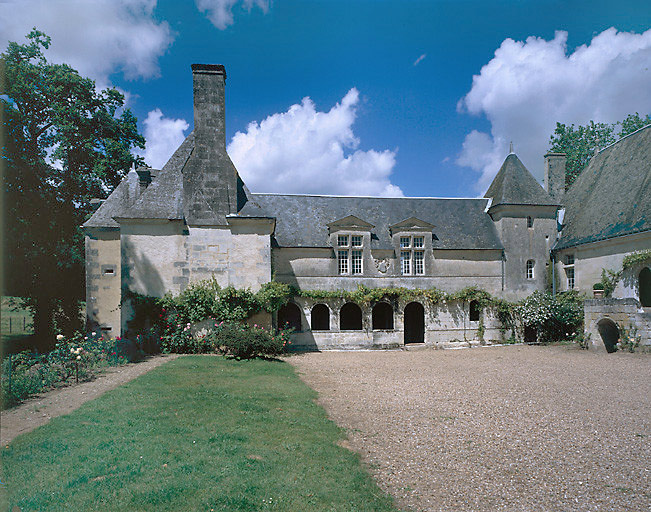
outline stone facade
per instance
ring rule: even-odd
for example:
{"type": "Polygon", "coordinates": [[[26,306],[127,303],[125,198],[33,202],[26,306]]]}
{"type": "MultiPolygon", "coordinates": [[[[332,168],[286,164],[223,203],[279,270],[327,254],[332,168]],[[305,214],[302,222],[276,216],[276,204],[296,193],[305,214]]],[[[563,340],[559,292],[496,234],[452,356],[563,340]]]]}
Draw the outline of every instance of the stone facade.
{"type": "Polygon", "coordinates": [[[612,298],[608,299],[590,299],[585,301],[584,310],[585,331],[589,338],[590,343],[589,348],[600,351],[614,352],[617,350],[616,345],[621,338],[623,328],[627,331],[630,336],[639,337],[639,349],[645,351],[651,351],[651,308],[641,307],[639,301],[633,298],[612,298]]]}
{"type": "MultiPolygon", "coordinates": [[[[383,198],[264,194],[252,194],[241,180],[225,149],[225,71],[223,66],[193,65],[194,130],[161,170],[142,168],[132,171],[86,223],[87,295],[89,324],[102,328],[106,335],[117,336],[126,330],[131,314],[125,291],[154,296],[177,294],[191,283],[214,277],[220,285],[255,290],[273,278],[305,290],[352,291],[361,285],[371,288],[437,288],[450,293],[472,286],[514,301],[546,287],[551,254],[556,254],[555,274],[566,271],[560,261],[571,250],[576,257],[576,285],[582,290],[593,285],[598,266],[619,266],[624,255],[648,243],[650,230],[595,247],[572,243],[558,248],[561,219],[558,214],[564,200],[564,154],[545,155],[545,191],[513,153],[509,153],[484,198],[383,198]]],[[[294,345],[300,348],[393,348],[415,341],[434,348],[503,342],[505,335],[492,310],[477,311],[471,303],[425,304],[399,301],[377,305],[352,305],[340,300],[316,301],[299,296],[272,321],[278,324],[287,319],[295,323],[294,345]]],[[[636,291],[624,284],[617,296],[629,296],[636,291]]],[[[254,322],[269,325],[273,319],[259,315],[254,322]]]]}

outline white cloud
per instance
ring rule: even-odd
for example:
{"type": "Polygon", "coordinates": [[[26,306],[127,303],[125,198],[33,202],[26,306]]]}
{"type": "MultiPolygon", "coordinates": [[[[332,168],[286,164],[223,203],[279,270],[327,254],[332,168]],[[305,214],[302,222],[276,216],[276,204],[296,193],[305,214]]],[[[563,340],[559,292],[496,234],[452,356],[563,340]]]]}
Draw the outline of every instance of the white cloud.
{"type": "Polygon", "coordinates": [[[159,73],[158,59],[172,43],[173,36],[167,23],[158,21],[152,16],[157,0],[96,0],[92,1],[72,0],[18,0],[2,3],[0,10],[0,49],[5,49],[9,40],[24,44],[26,35],[34,26],[52,37],[52,44],[46,54],[51,61],[68,63],[83,75],[96,79],[100,88],[109,84],[109,75],[117,71],[122,72],[127,79],[156,77],[159,73]]]}
{"type": "Polygon", "coordinates": [[[196,6],[202,13],[206,12],[208,18],[214,26],[221,30],[223,30],[234,23],[233,8],[237,3],[242,3],[244,8],[249,12],[255,6],[259,7],[265,14],[268,10],[269,6],[269,0],[195,0],[196,6]]]}
{"type": "Polygon", "coordinates": [[[645,114],[651,111],[651,30],[638,34],[619,32],[612,27],[594,37],[589,45],[579,46],[572,54],[567,53],[567,32],[559,31],[551,41],[529,36],[525,42],[506,39],[496,51],[493,59],[482,68],[479,75],[474,76],[471,91],[459,102],[458,109],[477,115],[484,114],[491,123],[491,134],[474,131],[467,135],[457,163],[482,173],[476,186],[478,190],[485,190],[507,155],[509,142],[513,140],[515,151],[531,172],[540,179],[543,173],[543,156],[547,149],[557,121],[567,124],[584,124],[591,120],[611,123],[623,119],[627,114],[637,112],[645,114]]]}
{"type": "Polygon", "coordinates": [[[355,109],[359,99],[359,92],[354,87],[328,112],[319,112],[310,98],[304,98],[300,104],[292,105],[287,112],[273,114],[262,121],[249,123],[245,133],[237,132],[228,146],[228,152],[244,181],[253,191],[264,192],[336,194],[343,195],[403,196],[401,189],[390,182],[389,177],[395,164],[395,152],[387,150],[381,151],[357,149],[360,142],[354,135],[352,128],[356,116],[355,109]]]}
{"type": "Polygon", "coordinates": [[[427,54],[422,54],[414,61],[413,66],[417,66],[422,60],[426,58],[427,54]]]}
{"type": "Polygon", "coordinates": [[[146,141],[146,146],[144,152],[139,152],[144,158],[147,165],[153,168],[161,169],[185,138],[184,132],[190,127],[184,119],[173,119],[164,117],[160,109],[156,109],[149,112],[147,117],[144,122],[145,127],[144,134],[146,141]]]}

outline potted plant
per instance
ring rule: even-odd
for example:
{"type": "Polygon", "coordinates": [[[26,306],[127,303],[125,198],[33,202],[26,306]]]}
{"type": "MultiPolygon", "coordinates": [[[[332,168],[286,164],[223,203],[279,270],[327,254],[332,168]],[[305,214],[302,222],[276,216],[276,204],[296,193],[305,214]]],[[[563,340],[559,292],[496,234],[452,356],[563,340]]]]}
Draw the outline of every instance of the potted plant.
{"type": "Polygon", "coordinates": [[[604,284],[600,282],[593,284],[593,294],[594,298],[603,298],[604,296],[604,284]]]}

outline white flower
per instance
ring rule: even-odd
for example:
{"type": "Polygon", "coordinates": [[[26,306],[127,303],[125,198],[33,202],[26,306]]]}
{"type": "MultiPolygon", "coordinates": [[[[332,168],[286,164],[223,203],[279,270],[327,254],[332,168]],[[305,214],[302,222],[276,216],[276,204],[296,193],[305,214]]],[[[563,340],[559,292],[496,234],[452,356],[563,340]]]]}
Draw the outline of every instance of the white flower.
{"type": "Polygon", "coordinates": [[[72,346],[70,349],[71,354],[72,352],[73,354],[75,350],[72,346]]]}
{"type": "Polygon", "coordinates": [[[92,332],[91,335],[94,336],[96,335],[96,332],[92,332]]]}
{"type": "Polygon", "coordinates": [[[56,337],[57,341],[60,341],[64,339],[64,336],[62,334],[58,334],[56,337]]]}
{"type": "Polygon", "coordinates": [[[81,356],[78,355],[76,359],[79,360],[81,360],[81,356]]]}

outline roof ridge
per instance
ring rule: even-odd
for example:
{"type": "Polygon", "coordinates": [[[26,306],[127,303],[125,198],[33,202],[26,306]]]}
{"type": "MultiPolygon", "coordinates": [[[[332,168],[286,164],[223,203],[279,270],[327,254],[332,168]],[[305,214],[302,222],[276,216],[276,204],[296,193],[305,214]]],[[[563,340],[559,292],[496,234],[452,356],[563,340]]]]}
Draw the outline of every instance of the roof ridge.
{"type": "Polygon", "coordinates": [[[486,201],[488,198],[478,197],[473,198],[467,197],[440,197],[418,196],[394,197],[372,196],[348,195],[326,194],[311,194],[289,193],[252,192],[252,195],[279,196],[311,197],[321,197],[344,198],[367,198],[374,199],[395,200],[429,199],[448,200],[479,200],[486,201]]]}
{"type": "Polygon", "coordinates": [[[600,154],[601,152],[606,150],[617,144],[627,138],[631,136],[636,134],[641,131],[651,127],[651,123],[648,124],[620,138],[614,142],[610,144],[599,150],[596,154],[600,154]]]}

